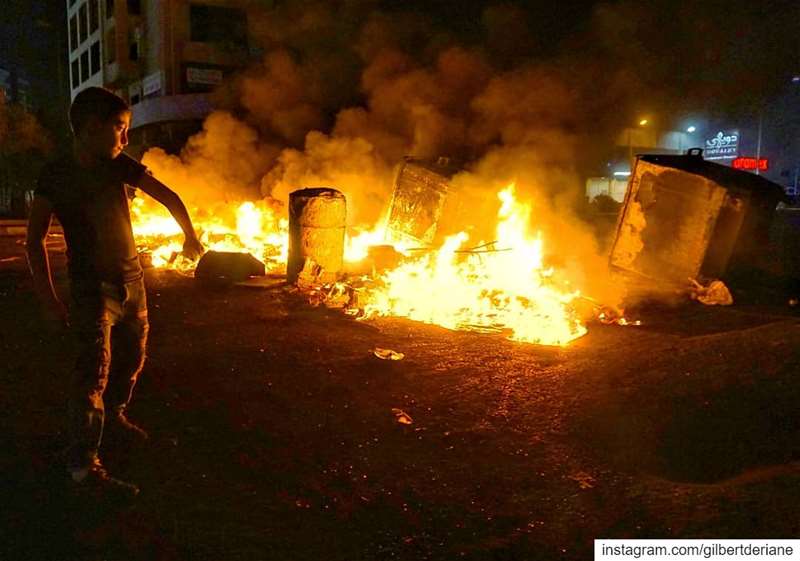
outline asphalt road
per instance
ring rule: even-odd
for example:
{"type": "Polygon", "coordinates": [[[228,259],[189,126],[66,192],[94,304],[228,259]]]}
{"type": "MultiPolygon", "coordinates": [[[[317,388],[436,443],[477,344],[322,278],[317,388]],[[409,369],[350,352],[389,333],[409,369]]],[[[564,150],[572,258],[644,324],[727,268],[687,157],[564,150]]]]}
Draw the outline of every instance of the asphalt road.
{"type": "MultiPolygon", "coordinates": [[[[800,314],[779,298],[758,302],[736,293],[738,304],[728,308],[651,306],[638,311],[641,327],[590,326],[589,334],[563,349],[514,343],[499,337],[456,332],[399,319],[357,322],[336,312],[312,308],[288,288],[209,290],[174,272],[149,270],[146,275],[152,327],[148,358],[130,415],[152,433],[152,444],[138,451],[109,447],[104,457],[113,474],[137,482],[144,490],[134,506],[124,510],[76,502],[67,491],[60,464],[67,381],[73,356],[69,336],[46,331],[38,317],[28,281],[15,239],[0,238],[0,423],[0,468],[4,508],[0,512],[0,559],[152,559],[253,560],[590,559],[594,538],[784,538],[800,535],[800,314]],[[406,353],[400,362],[381,361],[370,352],[378,346],[406,353]],[[413,421],[398,423],[398,408],[413,421]]],[[[54,261],[63,287],[63,255],[54,261]]]]}

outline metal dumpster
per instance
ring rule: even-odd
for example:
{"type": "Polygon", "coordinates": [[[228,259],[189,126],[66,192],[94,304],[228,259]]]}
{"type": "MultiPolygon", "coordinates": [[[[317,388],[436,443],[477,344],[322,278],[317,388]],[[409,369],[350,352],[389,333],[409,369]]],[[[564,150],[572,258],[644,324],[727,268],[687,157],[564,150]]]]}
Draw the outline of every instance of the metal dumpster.
{"type": "Polygon", "coordinates": [[[759,176],[703,160],[701,151],[697,150],[687,155],[645,155],[637,156],[629,181],[609,259],[612,268],[659,284],[685,285],[688,279],[719,278],[724,274],[733,258],[745,262],[765,247],[764,242],[775,205],[786,197],[781,187],[759,176]]]}
{"type": "Polygon", "coordinates": [[[387,219],[386,240],[393,243],[404,242],[414,245],[424,245],[432,243],[449,189],[449,180],[457,168],[451,164],[448,158],[440,158],[435,161],[418,159],[407,157],[399,169],[387,219]]]}

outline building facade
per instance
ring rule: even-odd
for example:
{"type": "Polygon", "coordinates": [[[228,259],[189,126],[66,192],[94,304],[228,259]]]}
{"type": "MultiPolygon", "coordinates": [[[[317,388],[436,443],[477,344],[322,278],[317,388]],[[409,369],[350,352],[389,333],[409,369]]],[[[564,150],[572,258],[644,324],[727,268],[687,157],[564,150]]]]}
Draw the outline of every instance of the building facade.
{"type": "Polygon", "coordinates": [[[155,144],[176,152],[189,136],[198,130],[204,118],[211,110],[208,94],[234,72],[244,67],[258,52],[252,44],[248,13],[250,2],[239,0],[67,0],[68,18],[70,92],[72,100],[83,88],[101,85],[117,93],[134,107],[129,149],[133,154],[155,144]]]}

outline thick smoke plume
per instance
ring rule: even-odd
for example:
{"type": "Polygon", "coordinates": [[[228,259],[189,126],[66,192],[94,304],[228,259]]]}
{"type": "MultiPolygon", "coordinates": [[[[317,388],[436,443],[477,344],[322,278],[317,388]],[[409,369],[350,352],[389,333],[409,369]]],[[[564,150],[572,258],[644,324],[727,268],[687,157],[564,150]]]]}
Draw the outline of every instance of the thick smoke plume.
{"type": "Polygon", "coordinates": [[[534,44],[523,17],[512,7],[491,7],[483,13],[485,42],[460,43],[447,30],[416,14],[377,12],[370,3],[342,3],[336,12],[326,3],[292,3],[255,15],[265,56],[216,97],[225,110],[213,113],[177,157],[156,149],[145,154],[144,163],[193,203],[260,197],[284,203],[292,190],[312,186],[335,186],[348,198],[348,221],[351,226],[373,226],[385,211],[390,198],[396,167],[405,155],[424,158],[447,156],[464,163],[462,172],[453,179],[453,191],[440,229],[442,235],[469,228],[473,241],[491,241],[492,231],[475,225],[492,225],[500,204],[494,194],[514,180],[519,198],[533,204],[533,226],[543,233],[548,255],[570,274],[575,283],[596,296],[616,301],[597,242],[572,211],[582,200],[580,169],[586,123],[593,121],[595,134],[611,130],[607,107],[623,110],[625,93],[636,89],[629,73],[586,67],[576,58],[565,55],[555,62],[521,58],[508,41],[517,37],[517,45],[534,44]],[[617,82],[601,96],[595,79],[617,82]]]}

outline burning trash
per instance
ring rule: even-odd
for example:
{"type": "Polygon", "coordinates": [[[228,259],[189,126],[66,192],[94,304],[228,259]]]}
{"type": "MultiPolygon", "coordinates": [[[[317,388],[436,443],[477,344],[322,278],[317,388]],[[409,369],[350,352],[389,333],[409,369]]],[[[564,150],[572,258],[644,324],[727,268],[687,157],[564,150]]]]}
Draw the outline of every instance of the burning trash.
{"type": "Polygon", "coordinates": [[[497,240],[489,244],[482,244],[470,250],[465,245],[469,237],[465,231],[448,237],[440,249],[410,258],[395,269],[388,271],[379,278],[379,285],[371,293],[365,310],[366,316],[400,316],[453,329],[489,332],[508,332],[508,337],[513,340],[550,345],[563,345],[585,334],[586,330],[571,304],[579,295],[577,291],[562,287],[554,278],[554,271],[544,265],[542,237],[527,231],[532,209],[515,199],[514,184],[497,194],[501,203],[496,231],[497,240]]]}
{"type": "MultiPolygon", "coordinates": [[[[201,242],[210,251],[244,253],[249,253],[264,265],[267,271],[284,270],[288,246],[288,220],[278,218],[276,209],[264,201],[245,201],[236,206],[218,203],[206,209],[193,211],[201,242]]],[[[151,199],[137,196],[131,203],[132,226],[139,248],[140,260],[146,265],[161,268],[168,268],[191,274],[199,263],[184,258],[181,254],[182,244],[182,232],[168,213],[151,199]]]]}
{"type": "MultiPolygon", "coordinates": [[[[544,235],[530,227],[537,216],[531,203],[519,201],[514,183],[496,193],[496,225],[492,238],[470,242],[469,226],[448,236],[437,231],[447,196],[455,196],[450,184],[452,170],[444,160],[432,162],[407,159],[396,175],[394,192],[381,224],[348,237],[346,200],[342,192],[332,188],[315,188],[296,190],[289,195],[288,221],[280,217],[277,205],[267,200],[215,207],[202,221],[203,212],[196,211],[203,241],[211,250],[193,273],[200,279],[238,279],[285,270],[287,278],[312,305],[338,309],[361,320],[387,316],[402,317],[457,330],[501,334],[514,341],[563,346],[587,333],[584,320],[602,313],[603,307],[593,302],[586,314],[586,299],[561,270],[549,265],[544,235]],[[443,239],[439,248],[432,244],[443,239]]],[[[195,264],[180,260],[177,233],[151,211],[146,201],[133,201],[134,231],[155,267],[168,266],[191,274],[195,264]]],[[[603,316],[608,323],[631,325],[621,314],[603,316]]]]}
{"type": "MultiPolygon", "coordinates": [[[[460,330],[502,333],[512,340],[550,345],[564,345],[587,332],[573,304],[580,293],[557,280],[554,270],[545,266],[542,236],[528,231],[532,208],[516,200],[514,184],[497,194],[500,204],[495,240],[469,247],[467,232],[461,232],[447,238],[441,248],[420,248],[416,251],[381,244],[365,252],[374,260],[375,278],[350,279],[342,282],[346,208],[344,196],[333,188],[306,189],[292,193],[290,209],[287,278],[307,292],[311,302],[345,310],[349,314],[365,319],[381,316],[397,316],[460,330]]],[[[198,278],[264,275],[265,269],[252,267],[255,259],[242,249],[237,252],[210,252],[195,272],[198,278]]],[[[247,239],[271,241],[280,233],[251,231],[247,239]]],[[[436,221],[435,212],[427,215],[424,238],[428,239],[436,221]]],[[[254,247],[252,255],[268,254],[266,248],[254,247]]],[[[257,207],[243,204],[238,211],[253,212],[257,207]]],[[[380,235],[372,232],[367,239],[381,239],[380,235]]],[[[158,248],[152,255],[162,255],[164,248],[158,248]]]]}

